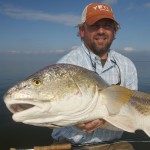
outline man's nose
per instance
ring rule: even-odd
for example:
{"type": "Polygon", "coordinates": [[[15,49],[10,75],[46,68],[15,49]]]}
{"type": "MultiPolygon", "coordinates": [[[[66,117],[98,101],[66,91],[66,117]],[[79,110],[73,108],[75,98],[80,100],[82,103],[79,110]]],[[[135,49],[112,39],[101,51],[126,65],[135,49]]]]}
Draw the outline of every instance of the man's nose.
{"type": "Polygon", "coordinates": [[[97,30],[98,30],[99,33],[104,33],[105,31],[105,27],[101,25],[99,25],[97,30]]]}

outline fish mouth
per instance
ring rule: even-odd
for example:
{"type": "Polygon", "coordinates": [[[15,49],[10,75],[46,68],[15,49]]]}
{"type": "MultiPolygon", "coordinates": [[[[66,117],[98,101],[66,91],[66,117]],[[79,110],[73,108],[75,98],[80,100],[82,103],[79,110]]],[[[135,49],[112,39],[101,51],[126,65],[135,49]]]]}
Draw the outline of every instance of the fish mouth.
{"type": "Polygon", "coordinates": [[[15,113],[24,111],[34,107],[36,105],[24,103],[19,103],[17,104],[11,104],[9,107],[11,111],[11,112],[15,113]]]}
{"type": "Polygon", "coordinates": [[[35,107],[40,107],[41,108],[40,102],[39,104],[37,101],[33,100],[27,100],[21,99],[17,100],[19,99],[15,100],[5,99],[5,102],[7,107],[10,111],[11,112],[14,114],[19,113],[25,111],[27,111],[35,107]]]}
{"type": "Polygon", "coordinates": [[[21,101],[17,100],[10,100],[12,101],[7,100],[6,102],[5,100],[7,108],[13,113],[12,118],[14,121],[19,122],[23,122],[27,120],[38,118],[39,113],[40,114],[42,107],[40,104],[40,103],[33,101],[32,102],[29,100],[19,100],[21,101]]]}

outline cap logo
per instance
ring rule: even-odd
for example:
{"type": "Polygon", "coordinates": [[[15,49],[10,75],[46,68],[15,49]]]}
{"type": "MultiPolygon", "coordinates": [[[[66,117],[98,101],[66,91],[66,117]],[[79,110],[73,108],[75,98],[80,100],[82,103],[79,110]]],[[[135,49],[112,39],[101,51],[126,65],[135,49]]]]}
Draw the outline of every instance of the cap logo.
{"type": "Polygon", "coordinates": [[[92,8],[95,10],[105,11],[109,11],[107,12],[111,11],[109,8],[109,7],[102,5],[98,5],[92,8]]]}
{"type": "Polygon", "coordinates": [[[92,3],[86,6],[83,11],[82,14],[81,20],[81,24],[85,23],[89,25],[92,25],[98,21],[99,20],[104,19],[108,18],[106,19],[110,19],[112,20],[119,26],[118,22],[115,19],[112,8],[107,4],[101,3],[95,2],[97,3],[92,3]]]}

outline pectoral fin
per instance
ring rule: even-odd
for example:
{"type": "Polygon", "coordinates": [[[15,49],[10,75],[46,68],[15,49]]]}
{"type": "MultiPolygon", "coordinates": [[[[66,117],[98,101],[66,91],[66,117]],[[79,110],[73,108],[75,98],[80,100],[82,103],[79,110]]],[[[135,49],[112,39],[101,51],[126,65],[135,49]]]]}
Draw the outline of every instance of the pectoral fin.
{"type": "MultiPolygon", "coordinates": [[[[125,109],[122,111],[121,109],[121,113],[118,115],[105,117],[104,119],[112,125],[115,126],[115,127],[125,131],[134,133],[138,128],[137,127],[137,123],[135,119],[134,121],[134,118],[129,110],[125,109]]],[[[141,128],[138,129],[143,130],[150,138],[150,129],[149,124],[146,123],[143,128],[139,129],[141,128]]],[[[108,129],[113,130],[116,128],[112,128],[112,129],[107,127],[108,129]]]]}
{"type": "Polygon", "coordinates": [[[143,129],[146,134],[150,137],[150,127],[147,127],[143,129]]]}
{"type": "Polygon", "coordinates": [[[128,89],[127,88],[115,85],[113,85],[109,87],[101,91],[100,90],[100,95],[102,102],[104,102],[107,108],[110,115],[114,115],[118,113],[123,105],[127,103],[130,99],[133,91],[128,89]]]}

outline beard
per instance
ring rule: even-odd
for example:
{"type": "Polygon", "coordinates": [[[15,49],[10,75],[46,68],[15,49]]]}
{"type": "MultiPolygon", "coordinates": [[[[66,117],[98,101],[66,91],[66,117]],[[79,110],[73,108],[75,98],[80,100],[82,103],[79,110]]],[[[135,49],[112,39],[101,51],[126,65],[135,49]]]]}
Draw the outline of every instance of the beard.
{"type": "Polygon", "coordinates": [[[111,42],[112,43],[108,43],[106,44],[102,47],[97,46],[94,42],[90,47],[90,48],[94,54],[98,55],[99,56],[103,55],[104,53],[109,52],[111,44],[113,43],[111,42]]]}
{"type": "Polygon", "coordinates": [[[111,51],[110,50],[110,47],[112,43],[112,42],[107,43],[102,46],[98,46],[94,41],[93,43],[90,44],[92,45],[89,45],[90,50],[96,55],[99,56],[101,56],[107,52],[111,51]]]}
{"type": "Polygon", "coordinates": [[[90,49],[95,55],[102,56],[103,54],[107,54],[105,53],[110,51],[110,47],[112,43],[112,41],[114,40],[114,36],[113,38],[110,38],[108,35],[104,34],[98,34],[94,36],[93,39],[94,40],[88,40],[88,42],[87,42],[88,44],[86,44],[89,50],[90,49]]]}

